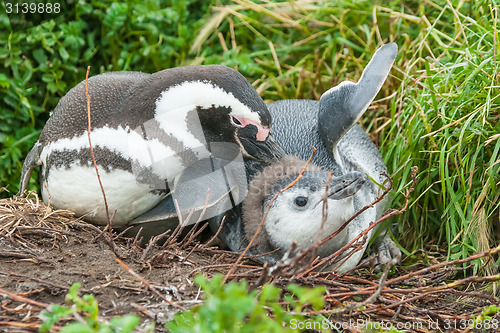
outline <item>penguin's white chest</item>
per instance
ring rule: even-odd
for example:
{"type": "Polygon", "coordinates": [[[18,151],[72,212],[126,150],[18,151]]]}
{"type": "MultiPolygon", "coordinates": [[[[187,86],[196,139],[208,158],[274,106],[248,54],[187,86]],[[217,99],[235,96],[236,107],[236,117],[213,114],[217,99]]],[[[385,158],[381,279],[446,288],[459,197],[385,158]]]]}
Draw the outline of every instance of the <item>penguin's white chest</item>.
{"type": "MultiPolygon", "coordinates": [[[[119,127],[115,128],[104,127],[95,129],[90,133],[96,161],[111,216],[115,214],[112,225],[119,226],[146,212],[155,206],[168,192],[168,184],[172,184],[185,167],[178,153],[163,140],[156,138],[150,138],[128,128],[119,127]]],[[[49,202],[56,208],[70,209],[87,220],[97,224],[106,224],[107,220],[103,196],[97,177],[90,150],[87,132],[72,138],[63,138],[50,143],[44,147],[40,155],[40,164],[42,164],[42,174],[45,181],[42,185],[42,196],[45,202],[49,202]]],[[[204,155],[198,151],[198,158],[204,155]]]]}
{"type": "MultiPolygon", "coordinates": [[[[45,203],[50,203],[53,207],[74,210],[77,216],[84,216],[84,220],[103,225],[107,223],[106,211],[103,197],[94,166],[82,165],[76,163],[69,168],[60,167],[51,169],[46,181],[42,186],[42,197],[45,203]]],[[[138,183],[135,174],[122,170],[117,169],[109,171],[101,170],[99,173],[107,201],[110,217],[115,214],[112,222],[114,226],[119,226],[154,207],[165,195],[151,193],[149,185],[138,183]]]]}

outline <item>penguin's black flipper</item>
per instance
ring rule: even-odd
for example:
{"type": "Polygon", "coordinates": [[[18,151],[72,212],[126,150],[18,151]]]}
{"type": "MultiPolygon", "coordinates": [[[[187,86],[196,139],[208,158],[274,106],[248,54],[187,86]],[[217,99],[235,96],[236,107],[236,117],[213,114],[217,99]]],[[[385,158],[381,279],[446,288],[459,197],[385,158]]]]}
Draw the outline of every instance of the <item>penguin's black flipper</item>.
{"type": "Polygon", "coordinates": [[[17,195],[21,195],[26,189],[28,185],[32,172],[37,165],[39,165],[39,161],[41,149],[41,144],[37,142],[30,151],[26,157],[23,166],[22,171],[19,188],[17,195]]]}
{"type": "Polygon", "coordinates": [[[179,178],[172,185],[173,190],[161,201],[155,207],[132,220],[128,222],[126,226],[131,228],[126,235],[133,236],[142,228],[141,234],[146,241],[153,236],[163,233],[169,230],[174,231],[180,222],[179,214],[183,223],[183,227],[189,227],[201,220],[205,220],[214,216],[219,215],[233,208],[235,204],[242,200],[236,201],[240,194],[246,195],[246,178],[244,185],[240,184],[243,180],[234,180],[234,167],[229,164],[220,164],[220,160],[213,158],[206,158],[198,161],[184,170],[179,178]],[[175,202],[177,200],[177,208],[175,202]]]}
{"type": "MultiPolygon", "coordinates": [[[[158,203],[155,207],[141,215],[130,221],[121,229],[130,228],[125,235],[133,238],[142,227],[141,235],[146,242],[152,237],[163,233],[169,230],[172,232],[179,226],[179,213],[176,208],[171,194],[158,203]]],[[[217,205],[223,203],[227,197],[227,192],[224,198],[215,198],[210,200],[206,208],[203,206],[197,207],[190,210],[181,210],[180,213],[182,217],[185,230],[189,230],[194,224],[200,220],[206,220],[205,215],[209,210],[220,212],[224,211],[217,205]],[[205,209],[205,214],[201,215],[205,209]]]]}
{"type": "Polygon", "coordinates": [[[131,221],[127,223],[127,225],[121,228],[129,228],[125,235],[133,238],[141,229],[141,235],[144,239],[143,244],[147,243],[151,237],[164,233],[169,230],[172,232],[178,227],[178,218],[174,203],[170,195],[169,195],[158,203],[155,207],[131,221]]]}
{"type": "Polygon", "coordinates": [[[376,51],[371,60],[365,69],[358,83],[354,83],[349,81],[344,81],[337,86],[330,89],[321,96],[318,117],[318,130],[321,138],[328,147],[334,148],[340,139],[356,122],[366,110],[377,94],[388,75],[396,56],[398,48],[395,43],[390,43],[384,45],[376,51]]]}
{"type": "Polygon", "coordinates": [[[199,160],[187,167],[176,180],[169,184],[171,191],[163,200],[150,210],[128,222],[127,226],[156,222],[161,224],[174,218],[178,218],[179,213],[184,224],[194,224],[200,219],[207,219],[221,214],[231,209],[242,201],[247,191],[247,186],[243,161],[241,155],[239,155],[230,160],[212,157],[199,160]]]}
{"type": "Polygon", "coordinates": [[[126,224],[129,226],[133,225],[144,224],[154,222],[166,221],[173,218],[177,219],[177,213],[172,197],[169,195],[161,201],[154,207],[150,210],[140,215],[126,224]]]}
{"type": "MultiPolygon", "coordinates": [[[[232,189],[228,189],[223,194],[219,193],[218,197],[210,195],[208,201],[206,201],[206,193],[203,197],[198,191],[191,191],[191,195],[187,196],[186,193],[177,194],[176,199],[181,202],[179,207],[180,211],[177,211],[171,193],[154,207],[148,211],[127,222],[127,226],[132,226],[151,223],[156,223],[157,225],[166,223],[171,220],[175,220],[174,228],[178,222],[178,216],[180,213],[184,222],[188,224],[195,224],[200,216],[202,219],[201,213],[208,210],[215,209],[220,213],[224,212],[219,206],[225,198],[229,202],[228,195],[232,189]]],[[[211,190],[217,192],[216,188],[211,190]]],[[[182,192],[186,192],[183,188],[182,192]]]]}

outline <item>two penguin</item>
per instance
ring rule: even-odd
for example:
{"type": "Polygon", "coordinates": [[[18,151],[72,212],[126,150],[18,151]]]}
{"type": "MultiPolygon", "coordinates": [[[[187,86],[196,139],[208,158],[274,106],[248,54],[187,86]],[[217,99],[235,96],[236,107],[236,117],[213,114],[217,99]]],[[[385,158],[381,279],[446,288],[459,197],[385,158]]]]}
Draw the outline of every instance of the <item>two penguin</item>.
{"type": "MultiPolygon", "coordinates": [[[[251,187],[271,186],[271,193],[300,172],[299,167],[310,154],[309,145],[317,146],[318,151],[309,170],[296,186],[281,195],[271,209],[265,231],[259,239],[257,251],[284,249],[296,238],[303,241],[300,245],[305,246],[318,237],[318,227],[312,223],[322,216],[317,214],[317,198],[324,195],[326,170],[334,171],[329,203],[329,219],[323,231],[330,234],[359,208],[372,201],[380,189],[364,178],[366,173],[381,184],[380,174],[385,168],[379,153],[364,131],[355,123],[371,103],[388,74],[397,51],[396,45],[392,43],[384,46],[376,53],[357,85],[346,81],[325,93],[320,101],[290,100],[272,103],[267,107],[242,74],[223,66],[193,66],[170,69],[151,74],[132,72],[120,72],[97,75],[89,79],[88,85],[91,98],[92,144],[110,210],[116,212],[113,221],[114,226],[151,224],[158,227],[158,232],[172,227],[183,212],[175,203],[185,200],[185,211],[198,212],[200,218],[211,218],[211,227],[218,228],[222,215],[227,218],[220,236],[232,250],[238,250],[255,228],[255,222],[269,196],[256,200],[251,187]],[[284,172],[276,180],[265,179],[266,170],[273,172],[280,167],[284,172]],[[243,204],[243,213],[240,203],[247,194],[246,179],[242,174],[251,178],[248,195],[243,204]],[[310,220],[297,220],[305,212],[310,220]],[[207,206],[214,210],[205,216],[207,206]],[[193,203],[203,193],[201,202],[193,203]],[[298,156],[283,158],[285,154],[298,156]],[[271,118],[274,124],[271,135],[271,118]]],[[[41,164],[42,198],[57,208],[71,208],[95,224],[105,224],[104,206],[91,161],[87,127],[86,99],[83,81],[61,99],[24,164],[20,189],[24,190],[33,168],[41,164]]],[[[381,214],[381,208],[375,206],[350,224],[349,228],[321,247],[320,254],[327,254],[363,230],[381,214]]],[[[342,266],[342,270],[350,269],[358,263],[364,251],[360,251],[342,266]]]]}

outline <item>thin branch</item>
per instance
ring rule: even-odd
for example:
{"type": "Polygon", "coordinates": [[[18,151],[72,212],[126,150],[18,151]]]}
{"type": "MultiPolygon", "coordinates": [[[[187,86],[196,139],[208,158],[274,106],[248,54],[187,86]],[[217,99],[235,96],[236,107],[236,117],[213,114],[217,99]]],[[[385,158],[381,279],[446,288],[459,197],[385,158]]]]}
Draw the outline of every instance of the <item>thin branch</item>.
{"type": "Polygon", "coordinates": [[[10,292],[2,288],[0,288],[0,294],[2,294],[16,301],[26,303],[40,307],[45,308],[49,306],[49,304],[40,302],[33,300],[27,298],[10,292]]]}
{"type": "Polygon", "coordinates": [[[161,294],[146,280],[138,274],[135,272],[122,261],[120,259],[116,258],[114,259],[128,272],[134,277],[144,284],[145,286],[162,299],[168,304],[177,308],[184,311],[186,310],[185,308],[169,300],[161,294]]]}
{"type": "Polygon", "coordinates": [[[111,223],[107,201],[104,189],[101,181],[100,176],[96,162],[91,141],[91,124],[90,101],[90,96],[88,90],[88,79],[91,66],[88,66],[86,74],[85,83],[85,89],[87,104],[88,127],[88,138],[90,150],[92,157],[93,162],[98,180],[102,193],[104,201],[107,219],[109,230],[111,230],[111,223]]]}

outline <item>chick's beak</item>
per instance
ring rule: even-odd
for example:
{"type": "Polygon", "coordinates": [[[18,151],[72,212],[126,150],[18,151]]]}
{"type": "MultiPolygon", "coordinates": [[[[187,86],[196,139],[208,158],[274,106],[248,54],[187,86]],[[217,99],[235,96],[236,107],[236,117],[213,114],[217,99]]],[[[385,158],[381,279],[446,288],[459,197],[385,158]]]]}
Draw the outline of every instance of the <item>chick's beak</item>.
{"type": "Polygon", "coordinates": [[[346,198],[351,196],[355,194],[362,186],[366,180],[362,173],[357,171],[354,171],[333,179],[330,187],[330,191],[329,198],[334,200],[338,200],[346,198]]]}

